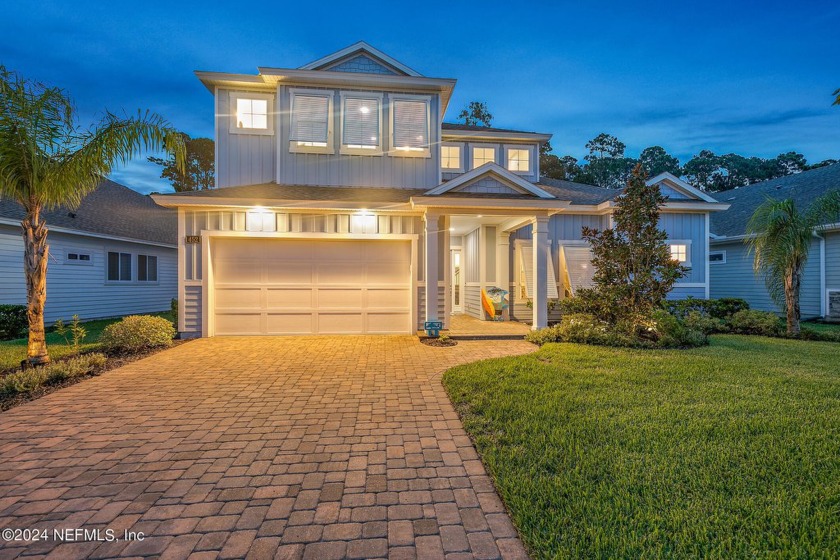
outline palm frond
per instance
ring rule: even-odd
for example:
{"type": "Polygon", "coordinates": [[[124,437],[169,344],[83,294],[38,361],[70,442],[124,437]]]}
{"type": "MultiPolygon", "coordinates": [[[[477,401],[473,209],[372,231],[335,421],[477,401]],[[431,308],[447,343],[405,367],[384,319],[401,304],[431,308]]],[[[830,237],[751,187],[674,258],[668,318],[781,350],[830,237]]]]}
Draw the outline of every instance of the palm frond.
{"type": "Polygon", "coordinates": [[[827,193],[814,200],[809,207],[805,219],[815,229],[820,229],[827,225],[834,224],[840,222],[840,188],[827,193]]]}

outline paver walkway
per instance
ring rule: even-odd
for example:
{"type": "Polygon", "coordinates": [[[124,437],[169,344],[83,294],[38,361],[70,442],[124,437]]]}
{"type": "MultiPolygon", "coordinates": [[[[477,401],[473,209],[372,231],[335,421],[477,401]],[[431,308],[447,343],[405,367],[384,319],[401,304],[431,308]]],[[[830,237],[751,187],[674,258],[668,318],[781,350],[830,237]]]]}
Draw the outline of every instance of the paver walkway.
{"type": "Polygon", "coordinates": [[[125,557],[234,558],[524,558],[525,552],[439,381],[439,374],[452,365],[488,357],[527,353],[535,348],[522,340],[499,343],[463,341],[455,348],[430,348],[413,337],[362,337],[222,338],[195,340],[0,414],[0,528],[47,529],[50,539],[27,544],[0,542],[0,558],[39,556],[64,559],[125,557]],[[119,541],[103,541],[55,542],[53,529],[96,529],[113,531],[119,541]],[[122,541],[125,530],[145,533],[143,541],[122,541]]]}

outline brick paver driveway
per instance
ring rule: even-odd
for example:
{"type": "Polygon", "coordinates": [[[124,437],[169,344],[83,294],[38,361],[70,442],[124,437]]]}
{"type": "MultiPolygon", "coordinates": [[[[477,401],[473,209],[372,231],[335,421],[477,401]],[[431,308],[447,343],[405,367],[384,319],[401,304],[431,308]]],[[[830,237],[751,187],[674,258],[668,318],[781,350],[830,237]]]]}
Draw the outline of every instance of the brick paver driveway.
{"type": "Polygon", "coordinates": [[[28,544],[0,542],[0,558],[43,554],[51,558],[157,556],[168,558],[522,558],[526,554],[440,383],[439,374],[451,365],[493,356],[527,353],[535,348],[523,341],[488,342],[463,341],[455,348],[429,348],[412,337],[217,338],[193,341],[0,414],[0,528],[47,529],[50,540],[28,544]],[[81,542],[56,543],[53,529],[101,529],[100,539],[109,539],[108,528],[120,539],[126,530],[145,533],[144,541],[84,541],[94,535],[70,535],[81,542]]]}

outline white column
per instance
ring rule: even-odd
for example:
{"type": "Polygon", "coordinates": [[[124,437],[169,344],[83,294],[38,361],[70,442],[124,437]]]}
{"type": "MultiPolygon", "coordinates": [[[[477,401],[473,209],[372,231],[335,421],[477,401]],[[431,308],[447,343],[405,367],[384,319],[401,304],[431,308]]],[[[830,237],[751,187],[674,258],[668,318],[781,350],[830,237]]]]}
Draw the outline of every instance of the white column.
{"type": "Polygon", "coordinates": [[[533,223],[532,237],[534,285],[532,290],[533,296],[533,322],[532,329],[536,330],[547,326],[547,258],[549,245],[548,234],[548,216],[537,216],[533,223]]]}
{"type": "Polygon", "coordinates": [[[452,314],[452,273],[450,227],[450,215],[444,215],[439,221],[443,235],[443,249],[440,255],[439,261],[443,267],[444,273],[444,303],[445,313],[442,319],[444,323],[444,328],[449,328],[450,319],[452,314]]]}
{"type": "Polygon", "coordinates": [[[425,281],[425,313],[426,321],[436,321],[441,319],[438,316],[438,289],[439,267],[439,238],[440,216],[437,214],[431,214],[427,212],[424,217],[425,221],[425,259],[424,263],[425,281]]]}
{"type": "MultiPolygon", "coordinates": [[[[496,249],[496,285],[501,288],[508,291],[511,291],[510,282],[510,233],[500,229],[497,230],[496,249]]],[[[509,321],[509,309],[504,312],[504,319],[509,321]]]]}

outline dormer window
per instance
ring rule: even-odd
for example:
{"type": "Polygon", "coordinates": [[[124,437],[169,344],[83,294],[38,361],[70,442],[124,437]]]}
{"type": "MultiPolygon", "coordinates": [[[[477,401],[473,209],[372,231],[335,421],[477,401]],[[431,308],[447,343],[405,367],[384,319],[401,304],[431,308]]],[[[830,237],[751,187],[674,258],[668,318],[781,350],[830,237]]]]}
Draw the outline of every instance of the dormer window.
{"type": "Polygon", "coordinates": [[[390,96],[390,102],[392,131],[391,136],[392,155],[407,157],[430,157],[430,119],[429,115],[430,99],[424,96],[390,96]]]}
{"type": "Polygon", "coordinates": [[[461,145],[453,144],[441,144],[441,167],[443,171],[454,172],[463,172],[462,149],[461,145]]]}
{"type": "Polygon", "coordinates": [[[230,101],[232,112],[230,129],[232,133],[245,134],[273,134],[273,125],[271,117],[274,96],[269,94],[238,92],[231,92],[230,101]]]}
{"type": "Polygon", "coordinates": [[[290,142],[290,152],[334,153],[333,144],[332,119],[331,119],[333,99],[332,92],[317,90],[305,90],[295,89],[290,92],[291,123],[290,142]]]}
{"type": "Polygon", "coordinates": [[[515,173],[525,174],[529,174],[531,169],[530,163],[531,155],[531,150],[527,148],[509,148],[506,149],[507,157],[507,169],[515,173]]]}
{"type": "Polygon", "coordinates": [[[381,117],[382,97],[374,94],[359,96],[342,93],[341,97],[342,107],[342,137],[341,154],[376,155],[382,155],[381,130],[381,117]]]}

